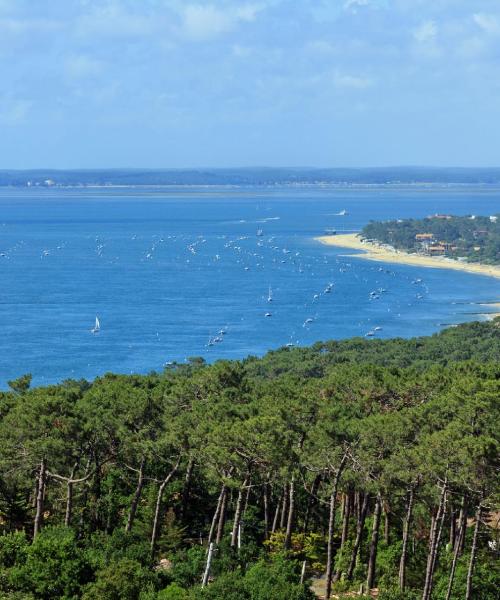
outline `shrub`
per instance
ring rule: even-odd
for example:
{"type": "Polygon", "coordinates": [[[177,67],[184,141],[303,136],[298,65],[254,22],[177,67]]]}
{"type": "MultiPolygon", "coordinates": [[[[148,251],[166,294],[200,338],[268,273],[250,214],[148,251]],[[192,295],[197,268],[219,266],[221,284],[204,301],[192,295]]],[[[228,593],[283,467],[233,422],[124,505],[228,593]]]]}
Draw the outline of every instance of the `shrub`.
{"type": "Polygon", "coordinates": [[[96,570],[103,568],[122,559],[126,558],[139,563],[143,566],[148,566],[150,562],[150,551],[148,542],[140,538],[134,533],[127,533],[122,528],[114,530],[112,534],[108,535],[103,532],[98,532],[93,535],[87,548],[87,556],[89,561],[96,570]]]}
{"type": "Polygon", "coordinates": [[[175,583],[173,583],[166,588],[160,591],[156,596],[157,600],[189,600],[189,593],[184,589],[175,583]]]}
{"type": "Polygon", "coordinates": [[[403,592],[398,589],[390,589],[381,592],[378,597],[378,600],[420,600],[421,595],[416,592],[411,591],[407,590],[408,591],[403,592]]]}
{"type": "Polygon", "coordinates": [[[26,552],[26,563],[14,567],[10,570],[9,577],[13,588],[20,591],[33,593],[36,598],[51,600],[62,597],[69,599],[79,597],[82,587],[91,579],[92,573],[76,540],[74,532],[66,527],[47,527],[36,537],[31,546],[26,547],[22,552],[26,552]]]}
{"type": "Polygon", "coordinates": [[[24,564],[27,557],[27,550],[29,546],[28,541],[24,532],[15,532],[0,536],[0,566],[9,568],[15,565],[24,564]]]}
{"type": "Polygon", "coordinates": [[[172,580],[180,586],[186,588],[200,583],[206,562],[206,548],[199,546],[195,546],[187,550],[177,552],[173,558],[173,565],[171,573],[172,580]]]}
{"type": "Polygon", "coordinates": [[[123,558],[116,563],[108,566],[98,572],[94,583],[88,585],[82,597],[83,600],[137,600],[141,592],[154,586],[155,579],[154,574],[147,570],[138,562],[127,558],[123,558]]]}

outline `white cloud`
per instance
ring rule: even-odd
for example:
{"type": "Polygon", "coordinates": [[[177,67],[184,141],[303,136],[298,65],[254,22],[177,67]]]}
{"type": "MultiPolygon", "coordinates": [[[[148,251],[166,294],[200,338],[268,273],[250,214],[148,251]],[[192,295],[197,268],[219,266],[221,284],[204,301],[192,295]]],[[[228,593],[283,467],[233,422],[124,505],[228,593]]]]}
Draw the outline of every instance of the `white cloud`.
{"type": "Polygon", "coordinates": [[[252,55],[253,51],[253,49],[247,46],[243,46],[238,44],[236,44],[232,46],[232,55],[238,58],[246,58],[252,55]]]}
{"type": "Polygon", "coordinates": [[[484,36],[479,37],[470,37],[464,40],[458,45],[457,50],[457,54],[462,57],[468,59],[476,59],[482,55],[487,51],[487,45],[484,40],[484,36]]]}
{"type": "Polygon", "coordinates": [[[9,97],[0,97],[0,123],[7,126],[14,126],[24,122],[33,104],[30,100],[22,99],[17,99],[9,97]]]}
{"type": "Polygon", "coordinates": [[[474,22],[483,30],[488,33],[493,34],[500,34],[500,18],[494,15],[482,13],[477,13],[473,15],[474,22]]]}
{"type": "Polygon", "coordinates": [[[309,42],[306,46],[306,50],[314,54],[328,54],[335,53],[336,49],[333,44],[325,40],[319,39],[309,42]]]}
{"type": "Polygon", "coordinates": [[[158,25],[157,21],[145,12],[137,13],[127,12],[121,4],[116,2],[108,2],[96,7],[92,7],[90,11],[81,15],[78,19],[76,25],[78,33],[84,37],[95,34],[100,35],[118,37],[138,37],[145,36],[151,33],[158,25]]]}
{"type": "Polygon", "coordinates": [[[347,10],[350,9],[355,11],[357,8],[362,7],[368,6],[370,4],[369,0],[346,0],[346,1],[343,8],[347,10]]]}
{"type": "Polygon", "coordinates": [[[373,86],[373,80],[369,78],[335,72],[333,76],[333,81],[335,86],[339,88],[348,88],[361,90],[373,86]]]}
{"type": "Polygon", "coordinates": [[[86,55],[72,55],[66,59],[65,66],[66,73],[72,78],[77,79],[92,77],[100,74],[103,70],[104,66],[102,62],[86,55]]]}
{"type": "Polygon", "coordinates": [[[44,32],[51,32],[62,28],[63,24],[57,21],[48,19],[27,19],[15,18],[0,18],[0,32],[4,34],[18,34],[44,32]]]}
{"type": "Polygon", "coordinates": [[[259,4],[246,4],[239,7],[233,7],[219,8],[214,5],[190,4],[184,7],[181,14],[184,33],[190,38],[196,40],[204,40],[214,38],[235,29],[240,22],[250,22],[254,21],[258,13],[263,9],[263,5],[259,4]]]}
{"type": "Polygon", "coordinates": [[[416,41],[420,43],[425,43],[430,41],[434,41],[437,35],[438,31],[437,24],[433,21],[426,21],[413,31],[413,36],[416,41]]]}

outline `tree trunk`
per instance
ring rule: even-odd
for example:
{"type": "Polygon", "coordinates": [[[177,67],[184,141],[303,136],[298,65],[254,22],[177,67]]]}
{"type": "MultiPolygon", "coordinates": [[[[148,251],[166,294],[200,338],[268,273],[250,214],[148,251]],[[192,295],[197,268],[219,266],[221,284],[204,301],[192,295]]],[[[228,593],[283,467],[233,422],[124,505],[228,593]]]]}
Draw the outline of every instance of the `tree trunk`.
{"type": "Polygon", "coordinates": [[[464,499],[463,510],[461,511],[460,526],[461,532],[461,536],[459,536],[460,542],[459,551],[459,555],[463,554],[465,547],[465,541],[466,537],[465,533],[467,528],[467,498],[464,494],[464,499]]]}
{"type": "Polygon", "coordinates": [[[429,544],[429,549],[423,594],[422,596],[422,600],[429,600],[432,592],[432,583],[438,547],[438,530],[441,524],[441,519],[445,506],[445,500],[447,488],[446,483],[443,486],[437,513],[435,517],[432,521],[429,544]]]}
{"type": "Polygon", "coordinates": [[[374,587],[376,568],[376,561],[378,545],[379,532],[381,512],[381,498],[379,493],[376,498],[372,531],[372,535],[370,545],[367,578],[367,589],[368,591],[374,587]]]}
{"type": "Polygon", "coordinates": [[[311,492],[308,496],[308,500],[304,520],[303,533],[307,533],[310,517],[315,500],[315,496],[322,476],[318,474],[314,479],[313,484],[311,488],[311,492]]]}
{"type": "Polygon", "coordinates": [[[250,494],[252,487],[250,484],[250,477],[247,482],[247,488],[245,496],[245,500],[243,504],[242,517],[243,519],[244,517],[248,507],[249,502],[250,494]]]}
{"type": "Polygon", "coordinates": [[[190,496],[191,485],[192,475],[194,467],[194,459],[190,458],[187,466],[182,494],[180,517],[181,520],[184,520],[190,496]]]}
{"type": "Polygon", "coordinates": [[[288,487],[286,483],[283,490],[282,504],[281,511],[280,524],[280,528],[281,530],[285,529],[286,520],[287,512],[288,490],[288,487]]]}
{"type": "Polygon", "coordinates": [[[455,547],[456,537],[456,511],[451,505],[450,507],[450,521],[449,538],[449,542],[450,548],[454,548],[455,547]]]}
{"type": "Polygon", "coordinates": [[[166,477],[161,483],[158,490],[156,502],[151,536],[150,543],[150,547],[151,557],[153,557],[155,552],[156,547],[156,543],[158,536],[159,531],[160,515],[162,501],[165,488],[168,484],[176,472],[178,468],[180,461],[180,457],[177,462],[169,473],[166,477]]]}
{"type": "Polygon", "coordinates": [[[247,476],[239,490],[237,499],[236,503],[235,512],[232,531],[231,538],[231,547],[236,547],[238,540],[238,536],[243,505],[243,495],[248,484],[248,476],[247,476]]]}
{"type": "Polygon", "coordinates": [[[202,580],[201,587],[203,588],[207,585],[209,577],[211,564],[212,560],[214,545],[212,542],[210,542],[208,552],[206,565],[204,573],[202,580]]]}
{"type": "Polygon", "coordinates": [[[144,484],[144,471],[145,459],[143,458],[140,465],[139,470],[137,484],[131,504],[127,521],[125,528],[125,532],[130,532],[134,521],[137,510],[138,505],[144,484]]]}
{"type": "Polygon", "coordinates": [[[274,534],[277,528],[279,516],[280,514],[280,509],[282,501],[282,497],[281,494],[277,501],[271,530],[272,535],[273,534],[274,534]]]}
{"type": "Polygon", "coordinates": [[[390,512],[389,506],[386,501],[385,503],[384,501],[384,541],[387,546],[389,545],[390,520],[389,512],[390,512]]]}
{"type": "Polygon", "coordinates": [[[294,477],[292,476],[289,487],[289,503],[287,523],[285,538],[284,543],[284,547],[286,550],[290,549],[294,519],[295,496],[295,492],[294,477]]]}
{"type": "MultiPolygon", "coordinates": [[[[80,514],[79,522],[78,527],[78,538],[83,537],[83,530],[85,522],[85,518],[88,512],[87,509],[87,505],[89,485],[87,483],[84,488],[84,492],[83,492],[81,501],[82,507],[80,514]]],[[[85,477],[89,474],[91,462],[91,457],[89,457],[84,471],[85,477]]]]}
{"type": "Polygon", "coordinates": [[[37,492],[36,501],[36,510],[35,515],[34,522],[33,539],[37,536],[40,531],[42,522],[43,514],[45,489],[46,473],[46,465],[45,458],[42,458],[40,465],[38,476],[37,492]]]}
{"type": "MultiPolygon", "coordinates": [[[[344,496],[343,506],[342,527],[341,539],[340,550],[344,548],[346,541],[348,537],[349,525],[350,516],[352,503],[352,494],[350,489],[344,496]]],[[[333,577],[333,582],[339,581],[341,574],[341,570],[336,570],[333,577]]]]}
{"type": "Polygon", "coordinates": [[[471,552],[467,576],[466,591],[465,600],[470,600],[472,597],[472,582],[476,558],[478,534],[479,530],[482,513],[482,506],[480,502],[476,511],[475,520],[475,524],[472,543],[471,552]]]}
{"type": "MultiPolygon", "coordinates": [[[[434,556],[432,567],[432,575],[435,571],[438,558],[440,545],[446,512],[446,507],[448,496],[446,492],[444,499],[444,502],[440,517],[437,523],[438,530],[437,528],[436,550],[434,556]]],[[[431,583],[431,590],[429,593],[429,598],[432,590],[432,580],[431,583]]]]}
{"type": "Polygon", "coordinates": [[[225,485],[222,494],[218,524],[216,538],[216,544],[219,544],[223,536],[224,526],[225,522],[227,499],[227,495],[228,491],[225,485]]]}
{"type": "Polygon", "coordinates": [[[76,470],[78,466],[78,461],[73,467],[69,478],[67,481],[67,488],[66,503],[65,518],[64,523],[66,527],[69,527],[71,523],[72,512],[73,494],[73,487],[74,483],[73,481],[76,470]]]}
{"type": "Polygon", "coordinates": [[[269,495],[268,497],[269,487],[267,481],[263,487],[263,499],[264,521],[264,537],[266,541],[269,537],[269,495]]]}
{"type": "Polygon", "coordinates": [[[212,521],[210,530],[208,538],[208,542],[209,546],[213,540],[219,516],[222,503],[222,499],[225,492],[225,485],[223,484],[219,495],[217,504],[212,521]]]}
{"type": "Polygon", "coordinates": [[[445,600],[450,600],[453,588],[454,580],[458,558],[461,551],[461,547],[462,543],[461,538],[465,533],[465,529],[462,525],[462,515],[465,511],[465,494],[462,499],[462,503],[459,518],[459,524],[458,535],[456,533],[453,548],[453,559],[450,571],[448,586],[445,600]]]}
{"type": "Polygon", "coordinates": [[[327,551],[326,587],[326,592],[325,596],[326,600],[330,600],[333,575],[333,566],[334,554],[333,543],[335,523],[336,503],[339,482],[345,462],[346,458],[344,456],[336,472],[330,497],[328,530],[327,551]]]}
{"type": "Polygon", "coordinates": [[[356,563],[358,553],[361,543],[363,532],[366,515],[368,506],[368,494],[364,494],[364,497],[358,519],[357,528],[357,533],[352,553],[350,562],[346,576],[348,580],[352,579],[353,574],[356,563]]]}
{"type": "Polygon", "coordinates": [[[349,525],[350,516],[351,512],[352,501],[350,489],[344,497],[345,499],[344,509],[342,529],[341,540],[341,550],[343,547],[348,537],[349,525]]]}
{"type": "Polygon", "coordinates": [[[409,533],[411,523],[414,500],[414,487],[412,486],[409,492],[407,511],[403,529],[402,549],[399,568],[399,587],[401,591],[405,591],[406,567],[407,552],[409,533]]]}
{"type": "Polygon", "coordinates": [[[353,502],[353,511],[356,516],[357,521],[359,522],[361,510],[362,503],[360,497],[361,493],[359,491],[355,491],[354,493],[353,502]]]}

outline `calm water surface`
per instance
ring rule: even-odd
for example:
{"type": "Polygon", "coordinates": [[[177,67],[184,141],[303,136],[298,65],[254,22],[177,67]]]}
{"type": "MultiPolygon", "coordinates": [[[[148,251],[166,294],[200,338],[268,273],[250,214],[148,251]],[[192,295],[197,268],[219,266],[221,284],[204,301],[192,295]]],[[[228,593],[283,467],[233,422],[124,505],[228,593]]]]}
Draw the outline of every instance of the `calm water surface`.
{"type": "Polygon", "coordinates": [[[434,333],[446,325],[467,321],[488,310],[476,304],[499,301],[499,280],[452,271],[376,263],[345,255],[350,251],[322,246],[312,238],[333,227],[340,233],[358,230],[371,219],[422,217],[436,212],[458,214],[492,214],[500,210],[499,188],[393,188],[337,188],[320,186],[305,188],[280,187],[266,188],[210,188],[0,189],[0,345],[0,387],[9,379],[30,371],[38,384],[74,377],[92,378],[108,371],[127,373],[162,369],[166,362],[200,355],[210,360],[258,355],[288,343],[307,345],[319,340],[364,335],[378,326],[375,337],[412,336],[434,333]],[[102,329],[96,336],[90,332],[98,315],[102,329]],[[335,214],[347,210],[345,217],[335,214]]]}

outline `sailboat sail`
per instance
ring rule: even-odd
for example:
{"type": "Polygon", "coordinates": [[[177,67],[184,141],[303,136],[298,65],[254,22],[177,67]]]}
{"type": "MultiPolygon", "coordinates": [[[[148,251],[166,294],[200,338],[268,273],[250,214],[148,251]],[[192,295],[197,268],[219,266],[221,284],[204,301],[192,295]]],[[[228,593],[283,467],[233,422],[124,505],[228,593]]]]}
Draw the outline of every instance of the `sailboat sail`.
{"type": "Polygon", "coordinates": [[[95,320],[95,324],[93,328],[91,330],[92,333],[96,333],[100,331],[100,322],[98,317],[96,316],[95,320]]]}

